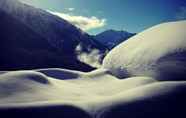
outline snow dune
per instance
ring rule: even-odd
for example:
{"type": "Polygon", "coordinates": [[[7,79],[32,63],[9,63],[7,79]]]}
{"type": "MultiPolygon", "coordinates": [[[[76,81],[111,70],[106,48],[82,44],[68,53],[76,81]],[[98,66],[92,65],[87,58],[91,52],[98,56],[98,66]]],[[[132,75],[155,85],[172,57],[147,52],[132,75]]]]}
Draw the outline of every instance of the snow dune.
{"type": "MultiPolygon", "coordinates": [[[[19,71],[15,72],[8,72],[4,74],[0,75],[0,113],[4,114],[8,117],[15,115],[18,117],[25,117],[26,113],[30,113],[32,114],[29,118],[39,115],[38,117],[58,118],[63,117],[74,117],[75,115],[81,118],[87,118],[95,116],[98,118],[114,117],[118,115],[130,117],[136,117],[130,110],[135,110],[136,106],[139,110],[142,108],[150,112],[154,113],[162,111],[171,106],[171,109],[174,109],[176,114],[179,108],[177,103],[182,102],[182,104],[185,103],[185,98],[186,82],[159,82],[152,78],[146,77],[134,77],[122,80],[117,79],[113,76],[106,74],[100,75],[100,73],[106,73],[99,71],[93,73],[96,78],[92,77],[92,75],[89,79],[88,74],[82,74],[84,73],[78,75],[79,79],[75,79],[63,80],[57,78],[53,78],[44,74],[40,72],[32,71],[19,71]],[[162,108],[158,108],[157,104],[158,105],[162,105],[163,104],[162,108]],[[154,108],[150,108],[155,104],[156,105],[154,108]]],[[[138,114],[143,115],[150,115],[149,113],[137,112],[138,114]]],[[[63,70],[58,69],[55,74],[63,73],[63,70]]],[[[46,71],[50,73],[50,68],[46,71]]],[[[56,69],[51,69],[52,73],[56,69]]]]}
{"type": "Polygon", "coordinates": [[[186,34],[184,30],[186,26],[186,21],[181,21],[179,22],[165,23],[146,30],[113,49],[105,58],[103,67],[92,72],[87,73],[76,71],[55,68],[53,69],[45,69],[25,71],[0,72],[0,116],[7,118],[78,118],[158,118],[178,118],[185,117],[186,95],[185,66],[185,60],[186,34]]]}
{"type": "MultiPolygon", "coordinates": [[[[58,78],[54,78],[40,72],[32,71],[26,71],[8,72],[4,74],[0,75],[0,98],[1,98],[0,102],[1,104],[6,103],[6,104],[17,103],[23,103],[43,101],[64,102],[84,102],[88,100],[89,101],[95,101],[98,99],[104,99],[106,95],[107,96],[109,97],[113,95],[118,94],[127,90],[133,88],[150,83],[155,82],[156,82],[154,79],[146,77],[137,77],[131,78],[124,80],[120,80],[116,78],[113,76],[107,74],[100,76],[99,75],[100,72],[96,72],[93,77],[88,77],[88,75],[86,74],[81,74],[75,73],[78,75],[76,79],[72,79],[66,80],[67,79],[64,77],[69,77],[68,76],[65,72],[69,70],[62,70],[58,69],[55,73],[58,77],[59,74],[65,74],[67,75],[63,77],[66,79],[62,80],[58,78]],[[87,99],[87,98],[91,98],[92,99],[87,99]]],[[[49,73],[54,73],[55,69],[46,69],[44,70],[40,70],[38,71],[43,71],[49,73]]],[[[73,70],[72,73],[74,73],[73,70]]]]}
{"type": "MultiPolygon", "coordinates": [[[[0,111],[1,115],[8,117],[16,117],[23,118],[25,117],[32,118],[36,117],[41,118],[45,117],[50,118],[71,118],[75,117],[82,118],[111,118],[115,117],[120,118],[126,117],[127,118],[134,118],[138,116],[142,116],[148,118],[153,114],[157,117],[161,118],[161,114],[157,114],[162,112],[163,116],[179,115],[183,115],[184,113],[183,109],[181,108],[185,106],[186,93],[185,95],[186,87],[186,81],[178,82],[159,82],[152,78],[146,77],[134,77],[126,79],[120,80],[110,75],[106,74],[100,76],[100,71],[94,73],[95,78],[91,76],[90,79],[87,74],[80,74],[78,79],[62,80],[57,78],[53,78],[46,75],[40,72],[30,71],[18,71],[16,72],[8,72],[4,74],[0,75],[0,111]],[[174,111],[174,112],[167,113],[167,109],[174,111]]],[[[63,73],[63,69],[61,72],[59,70],[55,73],[63,73]]],[[[50,69],[46,70],[50,73],[50,69]]],[[[54,71],[52,68],[51,70],[53,73],[54,71]]],[[[156,118],[153,115],[152,118],[156,118]]]]}
{"type": "Polygon", "coordinates": [[[148,76],[153,77],[159,80],[186,80],[186,62],[186,29],[185,31],[186,25],[186,21],[178,21],[180,22],[175,22],[165,23],[155,26],[144,31],[124,42],[115,48],[108,54],[104,60],[103,65],[103,67],[107,69],[114,75],[120,78],[123,78],[127,76],[148,76]]]}

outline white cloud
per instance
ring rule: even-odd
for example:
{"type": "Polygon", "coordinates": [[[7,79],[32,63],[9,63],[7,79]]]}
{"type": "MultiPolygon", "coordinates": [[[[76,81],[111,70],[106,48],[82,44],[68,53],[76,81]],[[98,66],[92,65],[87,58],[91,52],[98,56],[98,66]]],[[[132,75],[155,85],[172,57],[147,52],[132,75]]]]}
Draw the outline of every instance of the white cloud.
{"type": "Polygon", "coordinates": [[[101,65],[100,61],[103,55],[101,55],[99,50],[95,49],[93,49],[88,53],[82,51],[82,47],[80,43],[76,48],[77,57],[79,60],[80,61],[89,65],[93,67],[97,68],[101,67],[101,65]]]}
{"type": "Polygon", "coordinates": [[[186,6],[182,6],[184,7],[180,7],[180,8],[176,15],[176,19],[181,20],[185,20],[186,18],[186,6]]]}
{"type": "Polygon", "coordinates": [[[65,13],[58,12],[48,11],[49,12],[62,18],[68,21],[81,29],[85,31],[93,29],[95,29],[103,27],[106,25],[106,19],[100,19],[94,16],[90,17],[80,16],[73,15],[65,13]]]}
{"type": "Polygon", "coordinates": [[[74,8],[65,8],[69,11],[74,11],[76,9],[74,8]]]}

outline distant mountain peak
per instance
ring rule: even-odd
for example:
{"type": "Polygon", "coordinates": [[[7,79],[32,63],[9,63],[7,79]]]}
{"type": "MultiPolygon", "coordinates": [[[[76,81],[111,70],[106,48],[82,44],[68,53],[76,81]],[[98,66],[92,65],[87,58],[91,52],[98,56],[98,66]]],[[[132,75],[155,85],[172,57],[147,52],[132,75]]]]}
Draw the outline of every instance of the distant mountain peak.
{"type": "Polygon", "coordinates": [[[95,38],[97,40],[108,47],[110,49],[114,48],[116,46],[120,43],[126,40],[132,36],[136,34],[134,33],[130,33],[126,31],[122,30],[118,30],[110,29],[108,30],[107,30],[103,32],[96,35],[95,38]]]}

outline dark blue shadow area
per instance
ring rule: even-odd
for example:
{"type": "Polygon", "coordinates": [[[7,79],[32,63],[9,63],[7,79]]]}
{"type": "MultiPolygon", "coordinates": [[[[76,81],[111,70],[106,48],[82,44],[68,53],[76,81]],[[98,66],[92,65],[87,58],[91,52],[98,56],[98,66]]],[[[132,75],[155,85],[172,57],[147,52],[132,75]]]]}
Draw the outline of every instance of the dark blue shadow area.
{"type": "Polygon", "coordinates": [[[78,108],[71,106],[49,106],[47,107],[37,107],[21,108],[8,108],[4,109],[0,108],[0,116],[3,118],[91,118],[89,114],[82,110],[78,108]]]}

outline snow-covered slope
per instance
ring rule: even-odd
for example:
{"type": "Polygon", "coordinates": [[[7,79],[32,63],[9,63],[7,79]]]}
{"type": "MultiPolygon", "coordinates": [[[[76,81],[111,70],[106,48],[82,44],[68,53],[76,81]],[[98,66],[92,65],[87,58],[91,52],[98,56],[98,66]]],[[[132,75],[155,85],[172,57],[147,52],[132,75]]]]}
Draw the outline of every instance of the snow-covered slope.
{"type": "Polygon", "coordinates": [[[156,81],[150,78],[133,78],[126,80],[121,81],[116,78],[112,76],[108,75],[97,77],[96,76],[99,72],[90,77],[83,73],[66,70],[60,69],[44,69],[46,70],[26,71],[22,71],[8,72],[1,75],[0,76],[1,89],[0,90],[1,95],[0,98],[1,98],[0,103],[2,104],[6,102],[9,103],[14,103],[19,102],[17,103],[36,102],[42,101],[44,102],[49,100],[52,101],[57,101],[70,102],[75,102],[83,100],[88,100],[94,101],[99,98],[104,98],[104,96],[109,96],[112,92],[112,95],[117,94],[126,90],[143,85],[154,82],[156,81]],[[89,97],[96,98],[94,99],[86,99],[89,97]],[[61,74],[61,78],[59,78],[59,74],[61,74]],[[124,83],[126,83],[126,86],[123,86],[124,83]],[[65,80],[68,78],[70,80],[65,80]],[[113,86],[113,85],[117,85],[118,86],[113,86]],[[124,89],[121,91],[119,90],[124,89]],[[110,89],[105,89],[108,88],[110,89]]]}
{"type": "Polygon", "coordinates": [[[123,78],[127,76],[148,76],[157,78],[159,80],[186,80],[186,25],[186,21],[180,21],[176,22],[173,22],[165,23],[155,26],[144,31],[126,41],[115,48],[105,57],[103,64],[103,68],[105,68],[109,70],[112,74],[118,77],[123,78]]]}
{"type": "Polygon", "coordinates": [[[94,72],[88,73],[84,73],[80,72],[61,69],[43,69],[45,70],[25,71],[5,72],[0,75],[0,112],[1,116],[8,118],[13,117],[26,118],[24,117],[33,118],[35,117],[40,118],[46,117],[47,118],[73,118],[75,117],[82,118],[136,118],[137,116],[141,116],[144,118],[162,118],[170,116],[180,115],[184,115],[183,107],[185,106],[185,101],[186,82],[158,82],[152,78],[146,77],[136,77],[120,80],[115,77],[110,75],[104,70],[98,70],[94,72]],[[59,80],[59,74],[61,78],[59,80]],[[65,80],[62,80],[63,76],[65,80]],[[67,78],[70,80],[66,80],[67,78]],[[167,114],[167,110],[169,111],[167,114]]]}
{"type": "Polygon", "coordinates": [[[95,69],[88,65],[80,61],[76,49],[81,44],[81,53],[91,53],[91,50],[98,50],[99,54],[103,53],[105,49],[101,44],[93,40],[93,38],[86,33],[79,29],[74,26],[65,20],[49,13],[47,11],[24,4],[16,0],[0,0],[0,18],[1,16],[0,23],[0,47],[1,49],[0,70],[15,70],[22,69],[45,68],[58,67],[78,70],[85,71],[89,71],[95,69]]]}
{"type": "Polygon", "coordinates": [[[95,38],[97,40],[102,43],[102,44],[106,46],[110,49],[114,48],[116,46],[122,42],[135,35],[134,33],[130,33],[126,31],[121,31],[111,30],[107,30],[101,33],[96,35],[95,38]]]}
{"type": "Polygon", "coordinates": [[[1,0],[0,3],[0,10],[5,12],[25,24],[40,35],[51,43],[51,45],[52,45],[59,50],[68,50],[62,48],[67,46],[67,43],[70,48],[74,49],[77,47],[73,47],[76,43],[80,42],[83,44],[89,45],[90,47],[93,46],[93,47],[97,45],[95,44],[94,46],[94,42],[93,40],[89,38],[88,34],[75,27],[75,26],[71,24],[67,21],[54,15],[53,15],[46,11],[32,6],[21,3],[19,0],[1,0]],[[63,44],[65,43],[66,45],[63,44]]]}

